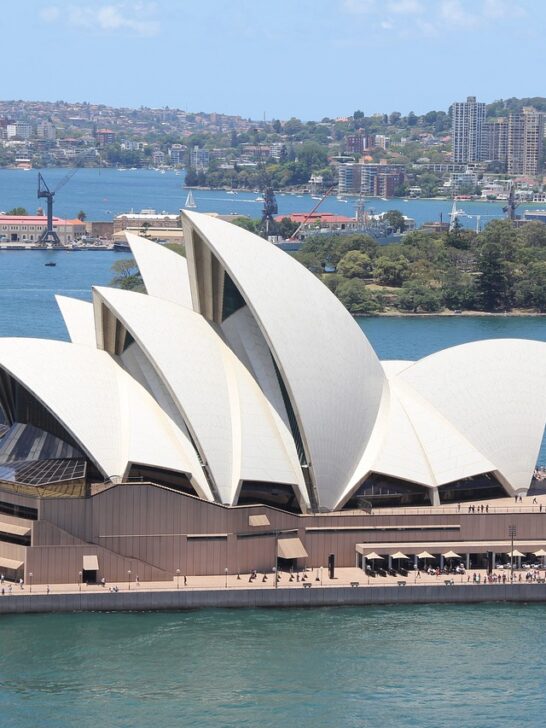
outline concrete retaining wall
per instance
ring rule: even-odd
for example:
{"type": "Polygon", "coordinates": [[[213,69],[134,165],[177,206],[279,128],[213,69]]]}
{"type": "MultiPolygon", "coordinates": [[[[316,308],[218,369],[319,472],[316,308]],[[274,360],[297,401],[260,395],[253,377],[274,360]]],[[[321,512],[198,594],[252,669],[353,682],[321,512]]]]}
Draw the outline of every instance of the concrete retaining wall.
{"type": "Polygon", "coordinates": [[[270,589],[147,591],[101,592],[58,594],[15,594],[0,596],[0,614],[43,612],[112,611],[137,611],[209,608],[307,607],[401,604],[512,602],[546,602],[546,584],[496,584],[484,586],[471,584],[451,586],[438,585],[424,586],[389,587],[291,588],[270,589]]]}

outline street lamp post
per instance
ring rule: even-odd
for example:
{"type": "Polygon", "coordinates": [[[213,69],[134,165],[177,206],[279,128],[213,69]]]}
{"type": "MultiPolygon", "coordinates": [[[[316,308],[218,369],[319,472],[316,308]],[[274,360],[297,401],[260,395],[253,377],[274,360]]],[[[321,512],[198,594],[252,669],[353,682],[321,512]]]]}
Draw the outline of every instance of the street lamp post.
{"type": "Polygon", "coordinates": [[[513,562],[514,556],[514,538],[516,535],[517,530],[515,525],[511,524],[508,529],[511,540],[510,566],[511,570],[511,583],[513,583],[514,577],[514,560],[513,562]]]}
{"type": "Polygon", "coordinates": [[[128,573],[128,588],[130,591],[131,587],[131,572],[130,568],[127,573],[128,573]]]}
{"type": "Polygon", "coordinates": [[[79,571],[79,590],[81,593],[82,576],[82,571],[79,571]]]}
{"type": "Polygon", "coordinates": [[[29,588],[30,594],[32,591],[32,581],[33,573],[31,572],[29,572],[29,588]]]}
{"type": "Polygon", "coordinates": [[[178,569],[176,570],[177,584],[177,589],[179,589],[180,570],[181,569],[178,569]]]}
{"type": "Polygon", "coordinates": [[[225,567],[224,574],[225,572],[225,587],[227,590],[228,582],[228,567],[225,567]]]}

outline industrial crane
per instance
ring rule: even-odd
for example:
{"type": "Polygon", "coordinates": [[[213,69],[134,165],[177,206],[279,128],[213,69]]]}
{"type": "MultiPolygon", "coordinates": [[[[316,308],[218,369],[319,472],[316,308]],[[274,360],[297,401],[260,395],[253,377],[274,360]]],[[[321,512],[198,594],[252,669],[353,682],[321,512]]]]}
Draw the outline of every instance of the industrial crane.
{"type": "Polygon", "coordinates": [[[75,167],[66,175],[61,180],[53,191],[51,191],[41,173],[38,174],[38,186],[37,197],[47,199],[47,226],[40,236],[39,241],[41,243],[60,245],[60,239],[57,233],[53,228],[53,198],[58,191],[67,184],[80,167],[75,167]]]}

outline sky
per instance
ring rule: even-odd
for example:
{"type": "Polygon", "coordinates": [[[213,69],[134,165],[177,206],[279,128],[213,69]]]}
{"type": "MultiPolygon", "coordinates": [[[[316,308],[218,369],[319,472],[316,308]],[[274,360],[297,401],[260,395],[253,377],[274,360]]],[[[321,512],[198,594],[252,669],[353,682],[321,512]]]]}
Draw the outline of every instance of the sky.
{"type": "Polygon", "coordinates": [[[415,111],[446,110],[452,102],[473,95],[486,102],[501,98],[545,95],[543,45],[546,28],[546,0],[0,0],[0,26],[4,67],[0,91],[3,99],[86,101],[117,106],[175,107],[187,110],[236,114],[254,119],[298,117],[306,120],[349,115],[359,108],[366,114],[415,111]]]}

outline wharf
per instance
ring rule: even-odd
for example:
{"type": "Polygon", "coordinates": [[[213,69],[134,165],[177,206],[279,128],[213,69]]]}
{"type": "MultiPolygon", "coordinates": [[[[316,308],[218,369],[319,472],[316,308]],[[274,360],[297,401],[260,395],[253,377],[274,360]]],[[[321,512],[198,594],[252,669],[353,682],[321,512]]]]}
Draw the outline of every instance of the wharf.
{"type": "Polygon", "coordinates": [[[521,581],[489,583],[484,581],[485,571],[471,572],[480,576],[480,583],[466,581],[469,576],[431,576],[422,573],[418,579],[412,572],[406,579],[391,577],[370,581],[364,572],[356,568],[336,569],[337,578],[330,582],[323,573],[323,585],[317,578],[319,572],[309,572],[306,582],[289,582],[289,575],[284,573],[276,589],[271,573],[264,584],[261,573],[254,582],[249,583],[249,575],[228,575],[217,575],[205,577],[189,577],[187,586],[183,586],[183,576],[178,586],[175,582],[118,584],[118,591],[111,591],[108,587],[79,585],[53,585],[48,592],[45,585],[26,585],[22,591],[15,583],[10,594],[4,582],[5,595],[0,596],[0,614],[89,611],[148,611],[214,608],[286,608],[415,604],[471,604],[493,602],[510,602],[514,603],[546,602],[546,583],[521,581]]]}

